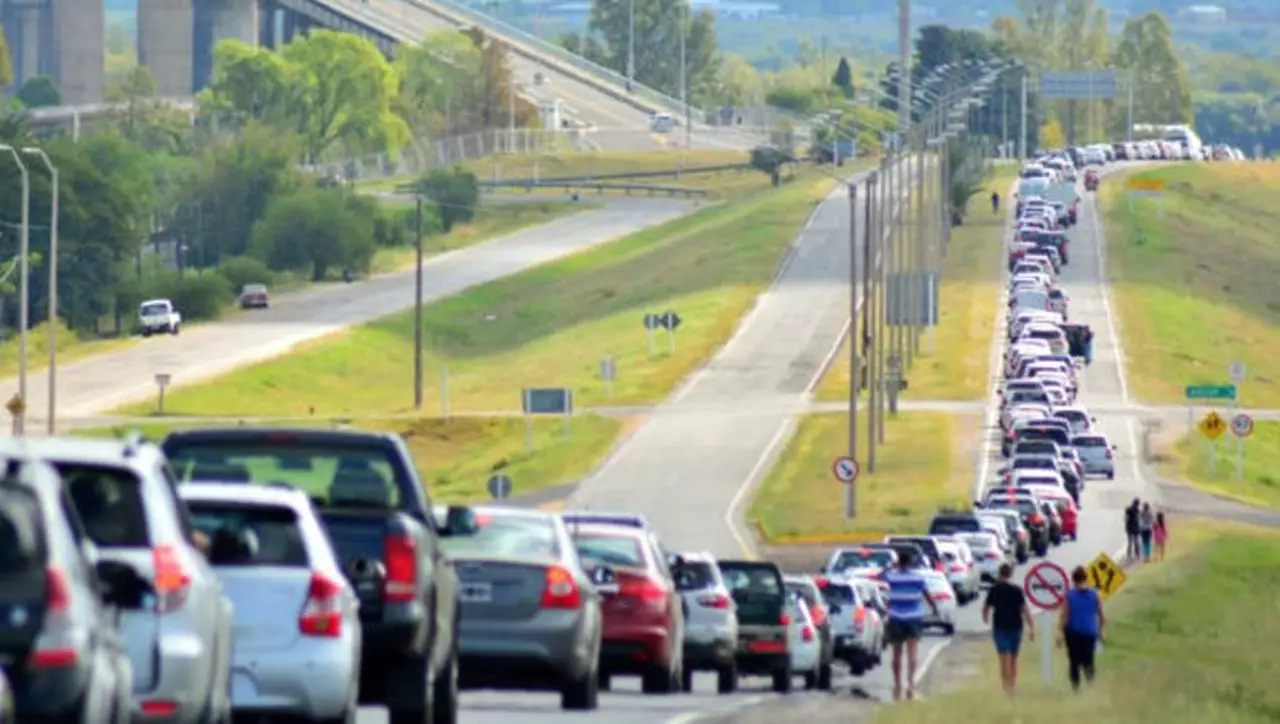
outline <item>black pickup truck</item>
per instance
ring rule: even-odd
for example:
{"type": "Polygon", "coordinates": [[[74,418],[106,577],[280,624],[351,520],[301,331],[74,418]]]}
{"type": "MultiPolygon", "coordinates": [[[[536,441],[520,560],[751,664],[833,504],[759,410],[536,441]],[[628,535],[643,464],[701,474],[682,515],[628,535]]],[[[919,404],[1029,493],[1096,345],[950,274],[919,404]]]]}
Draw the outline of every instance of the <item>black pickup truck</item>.
{"type": "Polygon", "coordinates": [[[359,693],[361,704],[387,706],[390,724],[454,724],[457,718],[458,580],[454,569],[441,550],[440,537],[473,533],[475,517],[463,508],[450,509],[446,525],[439,525],[402,439],[392,434],[343,430],[242,428],[176,430],[161,443],[175,474],[183,483],[228,482],[285,485],[306,491],[313,498],[344,571],[359,596],[363,643],[359,693]]]}

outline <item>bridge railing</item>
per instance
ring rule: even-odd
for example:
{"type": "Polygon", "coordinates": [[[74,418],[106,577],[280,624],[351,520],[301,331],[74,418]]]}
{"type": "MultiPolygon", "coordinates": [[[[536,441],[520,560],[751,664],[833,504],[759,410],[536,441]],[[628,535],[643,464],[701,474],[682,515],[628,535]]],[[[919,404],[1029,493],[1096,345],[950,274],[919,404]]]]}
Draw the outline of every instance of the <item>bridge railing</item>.
{"type": "MultiPolygon", "coordinates": [[[[416,0],[401,0],[405,2],[429,10],[432,4],[438,5],[452,13],[465,18],[483,27],[491,28],[559,61],[616,86],[620,92],[625,93],[627,79],[624,75],[586,59],[560,46],[513,25],[454,0],[429,0],[423,3],[416,0]]],[[[652,88],[633,83],[630,95],[643,99],[657,107],[684,115],[687,109],[679,99],[652,88]]],[[[703,110],[690,105],[686,112],[697,122],[706,122],[706,115],[703,110]]]]}

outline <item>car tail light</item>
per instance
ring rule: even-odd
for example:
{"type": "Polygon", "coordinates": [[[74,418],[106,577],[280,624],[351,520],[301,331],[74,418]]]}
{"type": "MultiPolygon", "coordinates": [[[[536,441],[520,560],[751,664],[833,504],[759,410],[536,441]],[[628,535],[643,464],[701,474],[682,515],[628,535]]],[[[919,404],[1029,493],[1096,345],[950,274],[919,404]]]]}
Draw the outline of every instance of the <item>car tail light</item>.
{"type": "Polygon", "coordinates": [[[1039,525],[1044,523],[1044,517],[1037,513],[1030,516],[1029,521],[1032,525],[1039,525]]]}
{"type": "Polygon", "coordinates": [[[723,594],[717,593],[713,594],[704,595],[698,598],[698,604],[704,607],[708,608],[726,610],[731,607],[731,601],[729,597],[723,594]]]}
{"type": "Polygon", "coordinates": [[[181,608],[185,604],[191,581],[190,576],[184,571],[176,549],[168,545],[162,545],[153,549],[154,587],[157,595],[156,602],[156,610],[160,613],[172,612],[181,608]]]}
{"type": "Polygon", "coordinates": [[[557,565],[552,565],[547,569],[544,587],[539,605],[543,608],[552,608],[575,609],[579,608],[581,604],[581,592],[572,575],[567,569],[557,565]]]}
{"type": "Polygon", "coordinates": [[[949,570],[953,573],[962,573],[966,570],[966,566],[962,563],[952,563],[949,570]]]}
{"type": "Polygon", "coordinates": [[[1105,453],[1105,457],[1109,460],[1113,459],[1113,453],[1112,451],[1108,449],[1105,453]]]}
{"type": "Polygon", "coordinates": [[[785,612],[780,615],[779,623],[783,626],[789,626],[791,622],[791,617],[785,612]]]}
{"type": "Polygon", "coordinates": [[[34,649],[28,659],[28,665],[37,668],[62,668],[75,665],[78,660],[77,648],[68,644],[64,634],[70,625],[71,590],[65,575],[61,569],[51,567],[46,572],[46,588],[45,597],[46,615],[43,629],[34,649]]]}
{"type": "Polygon", "coordinates": [[[935,561],[934,565],[934,569],[940,572],[944,572],[945,570],[943,563],[939,561],[935,561]]]}
{"type": "Polygon", "coordinates": [[[1019,529],[1017,532],[1018,538],[1025,541],[1028,532],[1024,529],[1019,529]]]}
{"type": "Polygon", "coordinates": [[[825,577],[819,577],[815,579],[816,585],[820,588],[825,589],[829,584],[829,579],[825,577]]]}
{"type": "Polygon", "coordinates": [[[943,591],[937,593],[931,594],[936,603],[936,601],[947,601],[952,600],[952,596],[950,592],[943,591]]]}
{"type": "Polygon", "coordinates": [[[340,637],[342,632],[342,614],[340,598],[343,589],[341,585],[320,573],[313,572],[308,589],[307,598],[299,619],[299,631],[304,636],[331,638],[340,637]]]}
{"type": "Polygon", "coordinates": [[[1016,437],[1014,431],[1010,430],[1010,431],[1006,432],[1005,437],[1008,440],[1012,440],[1016,437]]]}
{"type": "Polygon", "coordinates": [[[985,560],[1000,560],[1000,555],[993,551],[988,551],[983,556],[985,560]]]}
{"type": "Polygon", "coordinates": [[[176,702],[171,700],[146,700],[140,703],[140,710],[144,716],[159,717],[172,717],[177,713],[178,707],[176,702]]]}
{"type": "Polygon", "coordinates": [[[622,584],[619,590],[619,595],[631,598],[636,598],[642,601],[651,603],[666,602],[668,595],[667,590],[649,579],[643,579],[638,581],[629,581],[622,584]]]}
{"type": "Polygon", "coordinates": [[[802,640],[807,643],[812,642],[814,638],[813,630],[811,626],[805,625],[802,630],[802,640]]]}
{"type": "Polygon", "coordinates": [[[383,589],[383,597],[386,602],[403,603],[415,600],[417,588],[417,551],[415,541],[409,535],[395,534],[384,537],[383,544],[383,556],[386,573],[383,589]]]}
{"type": "Polygon", "coordinates": [[[867,615],[865,606],[860,604],[854,611],[852,615],[854,625],[856,630],[861,631],[865,624],[867,615]]]}
{"type": "Polygon", "coordinates": [[[827,611],[823,606],[817,605],[811,606],[811,616],[813,619],[815,625],[820,626],[826,622],[827,618],[827,611]]]}

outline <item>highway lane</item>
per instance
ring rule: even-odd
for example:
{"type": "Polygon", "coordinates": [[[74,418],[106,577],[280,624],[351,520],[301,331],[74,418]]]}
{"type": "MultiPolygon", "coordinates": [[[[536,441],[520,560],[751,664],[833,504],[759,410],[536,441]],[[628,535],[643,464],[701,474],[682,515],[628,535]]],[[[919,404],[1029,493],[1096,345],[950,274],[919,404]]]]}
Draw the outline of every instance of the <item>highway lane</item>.
{"type": "MultiPolygon", "coordinates": [[[[270,309],[233,315],[225,320],[184,329],[179,336],[156,336],[126,349],[95,356],[59,368],[58,411],[71,417],[87,416],[155,394],[155,374],[170,373],[175,387],[205,380],[242,366],[283,354],[295,345],[406,309],[413,304],[414,276],[410,270],[349,284],[330,284],[277,298],[270,309]]],[[[424,298],[429,302],[576,253],[678,217],[694,208],[690,202],[669,200],[616,199],[601,208],[588,210],[477,245],[449,252],[424,263],[424,298]]],[[[37,430],[47,397],[47,377],[34,369],[28,379],[28,395],[32,408],[28,429],[37,430]]],[[[0,395],[7,399],[17,391],[16,379],[0,381],[0,395]]]]}

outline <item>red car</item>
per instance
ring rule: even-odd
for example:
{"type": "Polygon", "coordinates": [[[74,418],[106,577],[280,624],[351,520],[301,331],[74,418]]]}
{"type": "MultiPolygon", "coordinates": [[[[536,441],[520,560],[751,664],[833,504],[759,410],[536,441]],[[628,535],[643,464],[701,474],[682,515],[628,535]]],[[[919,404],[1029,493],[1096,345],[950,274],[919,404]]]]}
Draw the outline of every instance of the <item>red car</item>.
{"type": "Polygon", "coordinates": [[[570,529],[584,567],[606,571],[604,578],[594,581],[602,594],[604,626],[600,660],[600,687],[606,691],[612,674],[641,675],[644,693],[662,694],[680,691],[682,684],[682,648],[684,629],[682,601],[668,572],[666,561],[660,559],[645,529],[606,525],[573,525],[570,529]]]}
{"type": "Polygon", "coordinates": [[[1078,522],[1079,514],[1078,509],[1070,494],[1064,491],[1060,494],[1056,492],[1038,492],[1039,497],[1052,503],[1061,519],[1063,537],[1073,540],[1078,540],[1078,522]]]}

